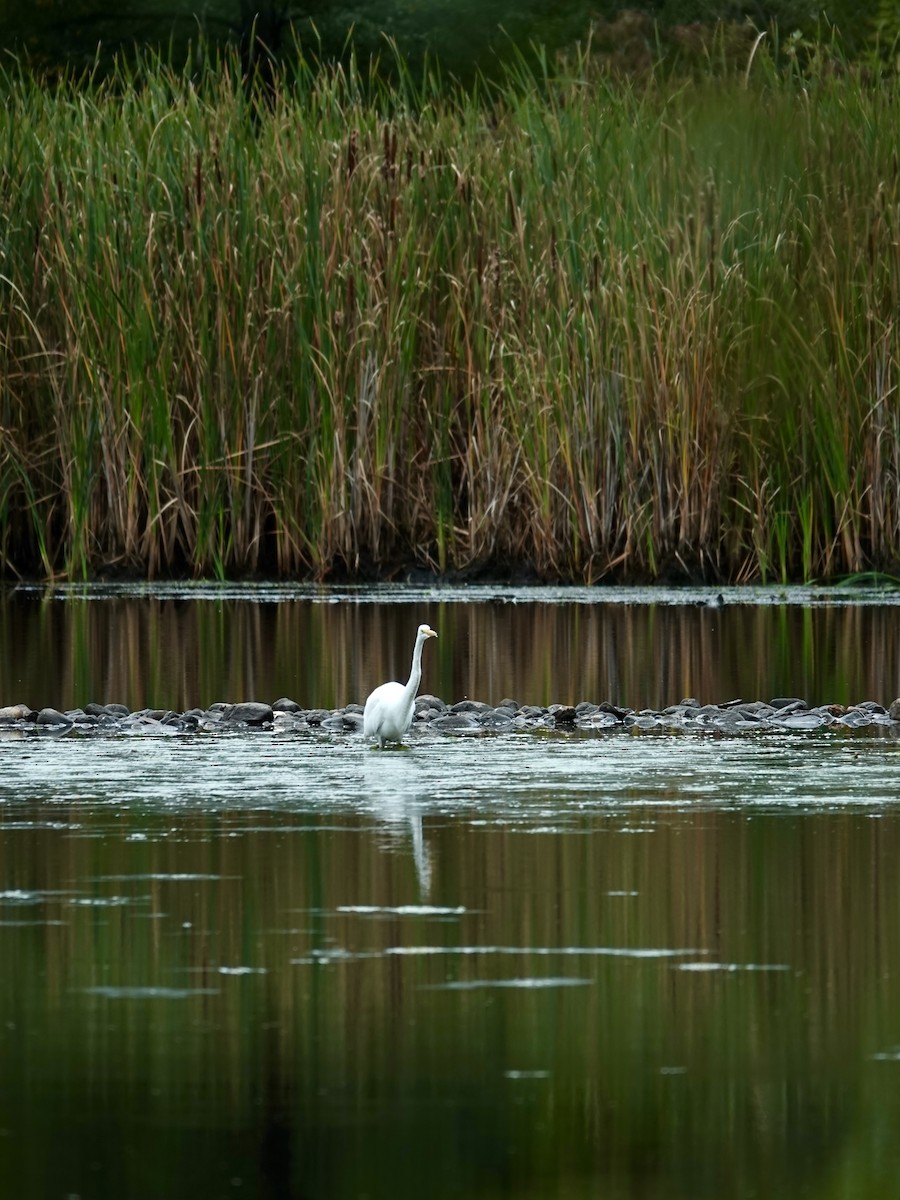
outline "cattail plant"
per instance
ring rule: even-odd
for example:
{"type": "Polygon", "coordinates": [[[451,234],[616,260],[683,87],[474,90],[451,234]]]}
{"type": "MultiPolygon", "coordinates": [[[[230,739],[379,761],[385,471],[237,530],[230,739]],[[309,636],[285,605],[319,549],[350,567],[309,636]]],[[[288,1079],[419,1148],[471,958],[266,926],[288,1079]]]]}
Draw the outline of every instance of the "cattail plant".
{"type": "Polygon", "coordinates": [[[897,395],[900,297],[900,92],[893,76],[872,84],[853,70],[779,74],[762,44],[745,70],[680,80],[611,81],[587,53],[470,93],[401,75],[389,88],[349,66],[314,69],[302,62],[259,107],[240,85],[238,64],[175,73],[156,61],[103,82],[45,88],[10,67],[0,82],[0,551],[6,574],[87,576],[111,567],[149,574],[385,574],[413,563],[439,571],[525,567],[547,578],[588,580],[690,577],[729,581],[830,578],[900,562],[900,400],[897,395]]]}

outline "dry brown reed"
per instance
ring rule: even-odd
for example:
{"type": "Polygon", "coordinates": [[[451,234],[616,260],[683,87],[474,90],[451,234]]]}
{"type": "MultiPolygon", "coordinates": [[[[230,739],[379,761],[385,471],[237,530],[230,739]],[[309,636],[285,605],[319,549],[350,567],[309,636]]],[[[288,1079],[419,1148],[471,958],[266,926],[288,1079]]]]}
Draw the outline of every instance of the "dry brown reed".
{"type": "Polygon", "coordinates": [[[793,78],[775,74],[760,47],[747,74],[684,83],[610,83],[585,57],[540,80],[513,79],[487,99],[430,89],[364,87],[352,69],[301,73],[261,114],[224,70],[198,84],[157,67],[136,88],[123,78],[92,88],[43,90],[16,73],[2,80],[0,216],[0,551],[6,572],[81,576],[116,567],[150,574],[371,574],[414,564],[440,571],[525,568],[545,577],[588,580],[690,576],[720,580],[831,577],[900,563],[900,402],[897,395],[900,294],[900,97],[895,80],[871,88],[853,75],[793,78]]]}

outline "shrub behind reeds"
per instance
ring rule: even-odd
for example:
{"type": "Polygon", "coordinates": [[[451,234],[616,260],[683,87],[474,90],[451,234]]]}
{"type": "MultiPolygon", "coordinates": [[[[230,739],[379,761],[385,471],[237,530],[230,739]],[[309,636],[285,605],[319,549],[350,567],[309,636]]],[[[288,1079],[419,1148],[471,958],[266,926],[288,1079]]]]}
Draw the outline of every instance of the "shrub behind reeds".
{"type": "Polygon", "coordinates": [[[0,206],[0,547],[7,571],[83,575],[112,566],[157,573],[364,573],[413,563],[441,570],[525,566],[547,577],[595,579],[687,574],[723,580],[827,576],[900,562],[900,403],[897,392],[900,297],[900,95],[893,79],[869,87],[849,72],[796,79],[774,74],[761,47],[745,76],[675,85],[608,83],[585,56],[533,83],[519,77],[491,97],[399,86],[387,94],[349,70],[304,71],[264,109],[254,107],[226,64],[217,78],[144,69],[140,88],[119,77],[93,88],[43,90],[15,72],[2,80],[0,206]]]}

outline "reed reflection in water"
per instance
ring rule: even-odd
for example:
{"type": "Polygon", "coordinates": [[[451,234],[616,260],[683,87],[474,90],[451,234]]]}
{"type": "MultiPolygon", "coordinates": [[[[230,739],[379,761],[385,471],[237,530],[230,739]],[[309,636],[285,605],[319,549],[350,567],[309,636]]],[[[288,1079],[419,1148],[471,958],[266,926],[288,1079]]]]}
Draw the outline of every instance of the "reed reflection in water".
{"type": "Polygon", "coordinates": [[[0,1042],[5,1072],[0,1098],[0,1194],[27,1199],[65,1194],[135,1200],[196,1196],[344,1198],[645,1196],[650,1200],[799,1196],[881,1200],[900,1169],[897,1137],[900,986],[893,964],[900,928],[894,865],[900,853],[900,821],[892,811],[781,814],[618,806],[587,811],[558,803],[549,791],[501,818],[477,786],[468,812],[415,811],[429,854],[426,880],[407,829],[416,763],[402,756],[367,755],[362,768],[377,788],[361,812],[263,806],[261,800],[215,811],[183,805],[111,807],[107,800],[51,803],[4,795],[0,815],[0,1042]]]}
{"type": "Polygon", "coordinates": [[[422,689],[451,702],[467,697],[496,703],[509,696],[521,703],[608,701],[635,708],[661,708],[691,695],[706,703],[796,694],[813,704],[873,699],[888,704],[900,693],[900,623],[897,606],[696,605],[531,603],[432,601],[413,604],[132,598],[54,600],[0,592],[0,704],[20,702],[66,709],[93,701],[184,710],[218,701],[294,699],[305,707],[332,707],[363,699],[375,685],[389,678],[406,679],[417,623],[427,620],[440,634],[426,654],[422,689]]]}

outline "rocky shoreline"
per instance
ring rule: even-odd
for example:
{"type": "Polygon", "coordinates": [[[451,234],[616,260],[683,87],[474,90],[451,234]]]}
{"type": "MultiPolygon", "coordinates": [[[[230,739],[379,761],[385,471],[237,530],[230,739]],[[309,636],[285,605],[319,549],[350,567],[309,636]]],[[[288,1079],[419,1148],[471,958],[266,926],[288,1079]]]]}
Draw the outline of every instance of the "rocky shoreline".
{"type": "MultiPolygon", "coordinates": [[[[523,731],[564,730],[598,731],[619,729],[636,732],[657,730],[711,732],[735,734],[757,731],[811,731],[831,727],[842,731],[883,727],[900,737],[900,697],[887,707],[873,700],[851,705],[830,704],[811,707],[800,697],[777,697],[767,702],[735,700],[713,706],[689,697],[660,711],[623,708],[607,703],[528,705],[506,698],[497,705],[466,699],[449,705],[435,695],[418,695],[411,735],[430,732],[453,736],[483,736],[523,731]]],[[[354,702],[341,709],[304,708],[289,698],[272,702],[213,703],[209,708],[178,712],[156,709],[129,710],[126,705],[92,703],[64,712],[48,706],[36,711],[23,703],[0,707],[0,737],[39,735],[111,736],[116,735],[168,735],[259,730],[301,734],[362,735],[363,705],[354,702]]]]}

